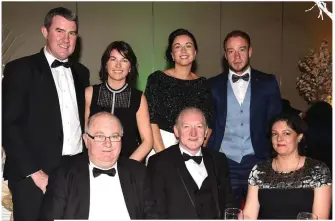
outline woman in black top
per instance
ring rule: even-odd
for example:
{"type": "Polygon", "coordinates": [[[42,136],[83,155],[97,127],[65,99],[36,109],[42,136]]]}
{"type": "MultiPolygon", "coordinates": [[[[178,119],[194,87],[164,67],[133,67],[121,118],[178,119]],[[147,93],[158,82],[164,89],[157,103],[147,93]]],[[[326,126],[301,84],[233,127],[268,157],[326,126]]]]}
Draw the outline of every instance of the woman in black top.
{"type": "Polygon", "coordinates": [[[299,212],[311,212],[318,216],[319,219],[328,219],[331,206],[331,177],[329,168],[323,162],[304,156],[305,142],[305,134],[307,127],[305,123],[299,116],[287,114],[283,114],[276,117],[271,124],[270,131],[272,146],[276,157],[256,165],[252,170],[249,177],[249,185],[244,212],[244,219],[296,219],[299,212]]]}
{"type": "MultiPolygon", "coordinates": [[[[204,112],[207,121],[210,126],[212,115],[212,100],[210,87],[205,77],[200,77],[193,72],[196,55],[198,49],[196,40],[192,33],[184,29],[177,29],[170,34],[168,41],[168,46],[166,52],[166,60],[172,68],[162,71],[156,71],[149,76],[146,87],[145,94],[148,100],[150,118],[153,134],[155,151],[158,152],[178,142],[174,136],[173,131],[173,127],[177,116],[180,111],[187,107],[196,107],[200,109],[204,112]]],[[[211,130],[208,131],[207,138],[210,136],[211,130]]]]}
{"type": "Polygon", "coordinates": [[[85,118],[87,123],[88,118],[98,112],[105,111],[111,112],[119,118],[122,124],[123,128],[122,147],[120,156],[124,156],[138,161],[142,161],[152,148],[153,141],[149,118],[148,106],[146,98],[142,92],[129,85],[134,82],[138,74],[137,65],[137,59],[130,45],[122,41],[115,41],[110,44],[102,55],[101,62],[101,68],[99,74],[100,78],[103,83],[86,88],[85,95],[86,99],[85,110],[85,118]]]}

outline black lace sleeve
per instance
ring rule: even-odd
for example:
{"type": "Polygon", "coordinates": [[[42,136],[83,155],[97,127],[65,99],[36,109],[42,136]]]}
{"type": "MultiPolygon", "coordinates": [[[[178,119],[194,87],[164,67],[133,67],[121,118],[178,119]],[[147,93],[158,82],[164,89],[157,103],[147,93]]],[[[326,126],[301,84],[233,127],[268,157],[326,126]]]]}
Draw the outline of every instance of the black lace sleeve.
{"type": "Polygon", "coordinates": [[[158,80],[155,76],[155,72],[150,75],[149,76],[147,81],[146,88],[144,93],[146,97],[148,104],[149,111],[150,117],[150,122],[154,124],[157,123],[155,113],[157,113],[157,106],[159,102],[158,101],[158,96],[157,96],[159,92],[158,93],[159,88],[157,80],[158,80]]]}

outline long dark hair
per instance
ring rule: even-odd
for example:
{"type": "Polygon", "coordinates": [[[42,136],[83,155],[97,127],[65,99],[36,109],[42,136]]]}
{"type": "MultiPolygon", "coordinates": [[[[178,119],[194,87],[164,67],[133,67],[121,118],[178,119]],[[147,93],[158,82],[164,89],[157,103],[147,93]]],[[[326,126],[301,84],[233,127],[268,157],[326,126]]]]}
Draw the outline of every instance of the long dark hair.
{"type": "MultiPolygon", "coordinates": [[[[167,68],[171,68],[175,66],[175,62],[174,62],[171,54],[172,50],[173,43],[176,37],[183,35],[185,35],[191,38],[192,40],[196,51],[198,52],[198,49],[197,42],[193,34],[189,31],[185,29],[177,29],[170,34],[168,40],[168,45],[165,54],[165,58],[167,62],[167,68]]],[[[192,71],[194,73],[197,67],[196,59],[195,59],[192,64],[191,72],[192,71]]]]}
{"type": "Polygon", "coordinates": [[[115,41],[111,43],[110,43],[104,52],[101,58],[101,65],[99,73],[100,80],[104,82],[106,82],[108,78],[108,73],[106,67],[107,63],[109,60],[111,51],[115,49],[116,50],[123,56],[127,59],[128,59],[131,65],[130,69],[130,73],[127,75],[126,79],[127,83],[134,86],[136,84],[136,80],[138,75],[138,67],[137,58],[130,45],[127,43],[123,41],[115,41]]]}

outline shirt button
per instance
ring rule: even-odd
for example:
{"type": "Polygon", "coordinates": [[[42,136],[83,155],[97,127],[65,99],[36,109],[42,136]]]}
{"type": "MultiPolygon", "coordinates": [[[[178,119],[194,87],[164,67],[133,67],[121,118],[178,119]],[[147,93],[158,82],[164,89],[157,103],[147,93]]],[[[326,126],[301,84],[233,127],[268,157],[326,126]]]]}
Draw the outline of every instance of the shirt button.
{"type": "Polygon", "coordinates": [[[243,123],[241,123],[241,126],[243,126],[243,123]]]}
{"type": "Polygon", "coordinates": [[[242,113],[243,113],[243,110],[239,111],[242,113]]]}

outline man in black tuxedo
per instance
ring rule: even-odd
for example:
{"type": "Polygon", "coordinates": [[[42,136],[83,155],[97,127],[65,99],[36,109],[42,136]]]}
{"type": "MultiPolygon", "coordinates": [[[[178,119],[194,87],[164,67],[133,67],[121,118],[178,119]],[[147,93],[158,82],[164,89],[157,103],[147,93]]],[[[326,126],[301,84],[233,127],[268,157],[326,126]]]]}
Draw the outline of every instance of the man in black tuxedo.
{"type": "Polygon", "coordinates": [[[156,154],[149,159],[148,168],[148,175],[155,205],[155,212],[159,214],[159,218],[168,219],[210,219],[223,218],[225,208],[235,206],[235,204],[230,183],[227,160],[223,153],[215,152],[207,148],[201,148],[208,129],[204,114],[198,108],[187,108],[179,114],[174,127],[174,132],[180,143],[170,147],[163,151],[156,154]]]}
{"type": "Polygon", "coordinates": [[[145,210],[146,206],[144,199],[147,193],[145,188],[146,168],[143,164],[131,159],[125,158],[119,158],[122,144],[121,139],[123,134],[121,124],[118,118],[110,113],[106,112],[100,112],[90,117],[88,121],[86,132],[83,136],[88,152],[75,156],[75,159],[70,161],[65,160],[55,174],[51,175],[43,203],[40,221],[47,221],[57,219],[71,219],[112,220],[117,217],[119,220],[138,219],[143,219],[147,214],[145,210]]]}
{"type": "Polygon", "coordinates": [[[3,146],[7,157],[4,170],[4,178],[8,180],[8,185],[12,193],[14,210],[14,221],[37,221],[42,200],[48,181],[48,176],[58,167],[64,156],[70,156],[82,152],[83,144],[81,135],[84,127],[84,90],[89,84],[89,70],[81,64],[76,62],[71,62],[67,59],[74,51],[78,32],[77,15],[65,8],[56,8],[49,11],[46,16],[41,31],[46,40],[46,45],[39,53],[9,62],[5,67],[2,88],[2,95],[3,107],[2,111],[3,127],[3,146]]]}

